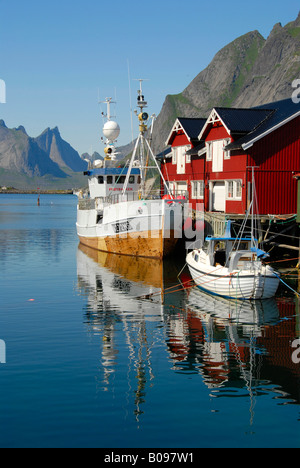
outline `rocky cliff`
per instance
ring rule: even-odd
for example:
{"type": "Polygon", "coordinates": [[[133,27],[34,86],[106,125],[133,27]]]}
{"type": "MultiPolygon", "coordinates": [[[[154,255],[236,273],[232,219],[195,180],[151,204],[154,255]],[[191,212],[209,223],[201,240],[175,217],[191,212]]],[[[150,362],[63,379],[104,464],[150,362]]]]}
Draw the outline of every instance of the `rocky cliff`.
{"type": "Polygon", "coordinates": [[[52,130],[48,129],[41,135],[37,138],[30,138],[23,126],[13,129],[9,129],[1,119],[0,124],[0,186],[11,186],[22,189],[30,189],[34,188],[38,185],[46,188],[70,188],[83,185],[83,177],[77,173],[84,171],[88,164],[82,160],[77,152],[66,142],[61,138],[58,128],[52,130]]]}
{"type": "Polygon", "coordinates": [[[250,107],[291,97],[293,91],[292,84],[294,79],[300,78],[300,12],[297,19],[283,27],[280,23],[276,24],[266,40],[258,31],[252,31],[238,38],[218,52],[207,68],[199,73],[183,92],[177,95],[167,95],[163,107],[155,123],[153,141],[153,148],[157,153],[164,149],[166,140],[176,117],[207,117],[214,106],[235,107],[250,107]]]}

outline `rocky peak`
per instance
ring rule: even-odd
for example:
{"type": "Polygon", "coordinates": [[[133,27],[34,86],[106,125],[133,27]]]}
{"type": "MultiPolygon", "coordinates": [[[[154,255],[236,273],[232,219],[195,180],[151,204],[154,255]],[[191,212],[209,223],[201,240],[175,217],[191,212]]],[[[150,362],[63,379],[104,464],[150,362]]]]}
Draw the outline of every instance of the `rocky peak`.
{"type": "Polygon", "coordinates": [[[284,27],[279,23],[275,24],[267,40],[256,30],[243,35],[224,47],[218,52],[205,70],[201,71],[181,94],[167,96],[162,109],[155,123],[153,137],[153,147],[158,154],[165,148],[165,142],[176,117],[195,117],[200,118],[207,117],[213,107],[251,107],[285,99],[290,97],[292,92],[291,85],[294,79],[300,77],[300,12],[297,19],[284,27]]]}

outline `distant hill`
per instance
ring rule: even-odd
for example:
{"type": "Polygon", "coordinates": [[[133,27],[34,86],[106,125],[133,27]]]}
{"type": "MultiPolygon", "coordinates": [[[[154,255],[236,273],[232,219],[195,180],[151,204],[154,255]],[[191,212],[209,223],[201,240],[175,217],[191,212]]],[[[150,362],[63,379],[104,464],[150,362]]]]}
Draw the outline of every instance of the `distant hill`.
{"type": "Polygon", "coordinates": [[[280,23],[276,24],[266,40],[258,31],[252,31],[238,38],[219,51],[205,70],[201,71],[182,93],[175,95],[168,95],[154,125],[153,142],[154,151],[158,153],[164,149],[166,140],[177,117],[207,117],[213,107],[250,107],[291,97],[293,90],[292,85],[293,79],[300,79],[300,12],[297,19],[283,27],[280,23]]]}
{"type": "Polygon", "coordinates": [[[4,121],[0,119],[0,186],[12,186],[19,189],[35,189],[37,186],[44,189],[66,189],[80,187],[86,184],[86,180],[82,173],[87,167],[87,163],[81,159],[79,155],[67,142],[63,140],[59,132],[58,128],[45,130],[39,137],[35,138],[30,137],[23,126],[14,129],[10,129],[6,126],[4,121]]]}

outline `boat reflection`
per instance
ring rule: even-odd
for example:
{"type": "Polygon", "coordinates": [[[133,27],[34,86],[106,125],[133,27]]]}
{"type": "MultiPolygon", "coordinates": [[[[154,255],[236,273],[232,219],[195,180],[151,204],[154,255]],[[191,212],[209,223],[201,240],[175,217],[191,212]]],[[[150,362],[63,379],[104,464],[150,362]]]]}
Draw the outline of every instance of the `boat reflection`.
{"type": "Polygon", "coordinates": [[[163,341],[161,324],[163,320],[163,303],[164,275],[169,279],[178,275],[172,262],[163,262],[159,260],[121,256],[114,254],[105,253],[80,245],[77,254],[77,264],[78,286],[80,294],[86,296],[85,320],[90,333],[101,336],[101,360],[103,375],[101,382],[102,390],[106,391],[114,385],[113,375],[117,370],[121,373],[126,369],[129,392],[134,394],[134,412],[137,418],[142,412],[141,405],[145,402],[146,393],[145,386],[154,379],[154,375],[152,363],[152,348],[163,341]]]}
{"type": "Polygon", "coordinates": [[[250,397],[252,406],[255,397],[271,392],[286,402],[300,403],[299,388],[299,377],[300,365],[293,362],[292,357],[293,349],[291,344],[299,334],[299,315],[294,298],[278,298],[261,301],[235,301],[213,296],[194,287],[179,288],[177,275],[179,269],[174,262],[127,257],[104,253],[80,246],[77,253],[78,271],[78,291],[86,298],[85,321],[89,334],[99,340],[101,351],[101,365],[97,379],[102,391],[114,392],[114,384],[122,382],[130,406],[138,421],[143,411],[147,394],[154,384],[159,384],[156,376],[161,372],[161,368],[178,373],[199,375],[212,397],[250,397]],[[176,285],[173,290],[168,287],[176,285]]]}
{"type": "Polygon", "coordinates": [[[169,347],[174,363],[174,371],[179,372],[200,373],[206,385],[211,391],[212,396],[251,396],[261,394],[271,389],[281,397],[300,404],[299,387],[300,366],[292,360],[293,350],[290,343],[299,335],[299,316],[297,312],[294,298],[279,298],[261,301],[236,301],[217,297],[201,291],[197,288],[192,288],[187,292],[186,311],[181,316],[182,324],[178,327],[178,317],[174,321],[170,315],[169,322],[169,347]]]}

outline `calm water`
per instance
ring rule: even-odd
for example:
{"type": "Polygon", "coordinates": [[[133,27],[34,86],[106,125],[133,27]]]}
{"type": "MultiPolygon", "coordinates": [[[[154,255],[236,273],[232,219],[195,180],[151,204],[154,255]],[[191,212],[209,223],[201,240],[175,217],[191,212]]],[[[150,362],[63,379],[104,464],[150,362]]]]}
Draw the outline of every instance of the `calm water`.
{"type": "Polygon", "coordinates": [[[0,338],[6,344],[6,364],[0,364],[0,447],[194,448],[201,447],[300,447],[300,381],[300,364],[292,360],[292,344],[299,335],[299,317],[297,300],[281,292],[276,300],[252,305],[215,299],[197,290],[168,292],[163,299],[159,293],[162,283],[166,289],[177,282],[177,276],[184,264],[184,259],[160,264],[154,261],[126,259],[79,249],[75,228],[77,198],[72,196],[42,196],[39,208],[36,196],[0,195],[0,265],[1,283],[0,338]],[[152,293],[148,300],[140,297],[152,293]]]}

